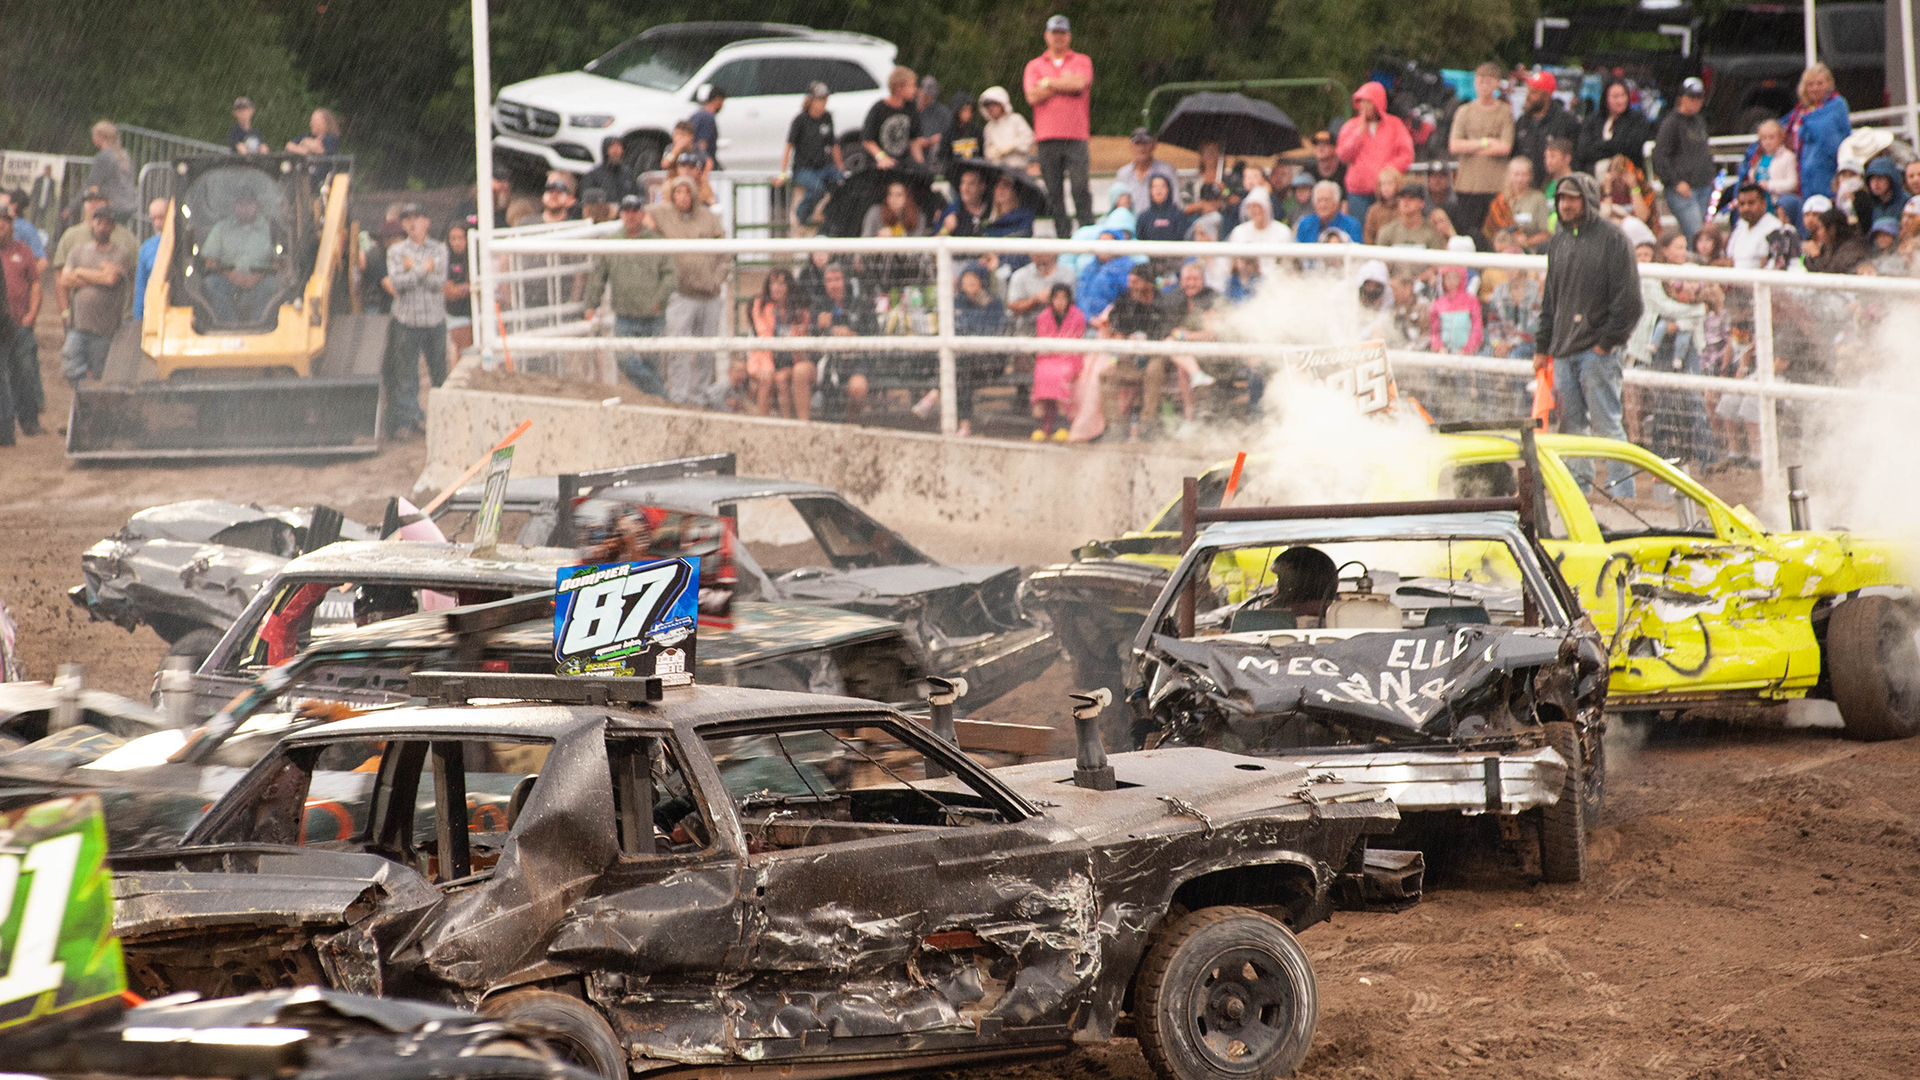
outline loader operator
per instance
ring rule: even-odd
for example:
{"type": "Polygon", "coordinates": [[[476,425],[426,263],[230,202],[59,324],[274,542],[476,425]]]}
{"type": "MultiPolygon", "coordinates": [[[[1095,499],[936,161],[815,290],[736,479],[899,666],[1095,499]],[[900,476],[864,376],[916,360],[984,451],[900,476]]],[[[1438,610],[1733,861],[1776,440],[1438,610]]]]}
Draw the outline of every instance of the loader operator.
{"type": "Polygon", "coordinates": [[[245,190],[235,197],[233,215],[216,222],[200,250],[208,274],[205,287],[215,326],[245,325],[260,322],[267,306],[279,295],[279,281],[272,275],[275,247],[269,222],[260,215],[260,203],[256,194],[245,190]]]}

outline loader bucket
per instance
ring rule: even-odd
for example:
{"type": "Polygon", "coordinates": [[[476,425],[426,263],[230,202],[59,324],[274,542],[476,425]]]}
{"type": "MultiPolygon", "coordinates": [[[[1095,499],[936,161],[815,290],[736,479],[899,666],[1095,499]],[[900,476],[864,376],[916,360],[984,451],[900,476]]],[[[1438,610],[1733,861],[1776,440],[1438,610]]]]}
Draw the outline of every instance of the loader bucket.
{"type": "Polygon", "coordinates": [[[68,426],[67,457],[81,461],[136,460],[276,456],[366,456],[378,452],[383,418],[382,384],[378,376],[335,378],[286,378],[231,381],[166,380],[77,388],[68,426]]]}

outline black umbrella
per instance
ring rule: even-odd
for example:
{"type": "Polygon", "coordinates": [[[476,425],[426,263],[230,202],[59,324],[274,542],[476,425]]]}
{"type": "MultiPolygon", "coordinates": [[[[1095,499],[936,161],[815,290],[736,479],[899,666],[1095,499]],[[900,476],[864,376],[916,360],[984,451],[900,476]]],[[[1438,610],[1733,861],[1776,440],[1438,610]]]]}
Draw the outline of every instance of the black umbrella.
{"type": "Polygon", "coordinates": [[[1046,194],[1023,168],[1005,167],[979,158],[966,158],[953,161],[949,167],[948,175],[956,186],[963,174],[970,171],[982,174],[990,205],[993,190],[1000,179],[1004,177],[1013,181],[1020,205],[1032,211],[1037,217],[1047,215],[1049,203],[1046,194]]]}
{"type": "Polygon", "coordinates": [[[822,233],[832,237],[857,237],[861,235],[864,217],[870,208],[882,202],[890,185],[895,182],[904,183],[922,214],[924,232],[931,232],[946,202],[932,188],[934,176],[924,170],[897,167],[888,169],[866,169],[850,175],[833,192],[823,216],[822,233]]]}
{"type": "Polygon", "coordinates": [[[1205,141],[1219,141],[1223,155],[1274,155],[1296,148],[1302,141],[1296,125],[1276,105],[1237,93],[1200,92],[1189,95],[1179,101],[1160,129],[1158,137],[1161,142],[1197,151],[1205,141]]]}

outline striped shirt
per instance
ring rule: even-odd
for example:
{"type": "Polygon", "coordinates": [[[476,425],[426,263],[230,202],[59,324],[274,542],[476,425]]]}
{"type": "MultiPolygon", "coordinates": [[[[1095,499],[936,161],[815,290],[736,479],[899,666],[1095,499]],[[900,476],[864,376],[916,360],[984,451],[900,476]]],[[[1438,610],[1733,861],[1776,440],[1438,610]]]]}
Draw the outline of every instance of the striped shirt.
{"type": "Polygon", "coordinates": [[[401,240],[387,250],[387,274],[394,293],[392,317],[403,325],[420,328],[443,324],[447,317],[444,292],[450,258],[449,250],[443,242],[430,239],[423,243],[401,240]],[[412,269],[405,269],[408,258],[412,263],[412,269]]]}

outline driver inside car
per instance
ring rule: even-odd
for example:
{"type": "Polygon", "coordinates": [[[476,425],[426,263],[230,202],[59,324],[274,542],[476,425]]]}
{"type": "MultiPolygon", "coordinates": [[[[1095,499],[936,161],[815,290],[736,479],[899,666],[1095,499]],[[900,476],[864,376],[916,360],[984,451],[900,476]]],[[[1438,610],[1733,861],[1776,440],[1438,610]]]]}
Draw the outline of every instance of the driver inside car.
{"type": "Polygon", "coordinates": [[[216,222],[199,250],[207,273],[205,288],[214,323],[226,326],[251,324],[260,321],[267,307],[278,294],[279,283],[272,273],[275,256],[275,246],[269,221],[262,215],[258,194],[244,189],[234,199],[232,215],[216,222]]]}
{"type": "Polygon", "coordinates": [[[1270,610],[1289,610],[1295,615],[1298,628],[1316,628],[1322,625],[1329,605],[1337,598],[1339,579],[1336,563],[1319,549],[1308,546],[1295,546],[1282,551],[1274,560],[1272,566],[1275,582],[1274,590],[1263,607],[1270,610]]]}

